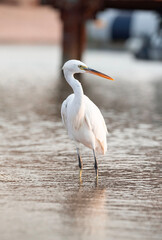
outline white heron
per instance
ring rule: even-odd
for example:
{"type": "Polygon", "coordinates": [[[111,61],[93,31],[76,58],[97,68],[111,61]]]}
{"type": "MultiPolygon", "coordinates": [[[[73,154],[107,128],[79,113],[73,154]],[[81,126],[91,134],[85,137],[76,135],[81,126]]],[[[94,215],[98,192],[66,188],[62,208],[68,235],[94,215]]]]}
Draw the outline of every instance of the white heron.
{"type": "Polygon", "coordinates": [[[98,107],[83,93],[83,89],[79,81],[73,77],[75,73],[91,73],[110,80],[114,80],[112,78],[104,74],[93,69],[89,68],[82,62],[78,60],[69,60],[64,64],[63,69],[64,74],[65,78],[68,83],[73,89],[74,93],[67,97],[62,104],[61,109],[61,114],[63,123],[67,131],[70,138],[75,141],[76,145],[79,164],[81,170],[83,166],[82,160],[80,154],[79,147],[78,143],[81,143],[87,147],[93,150],[93,154],[95,163],[94,166],[96,171],[96,175],[98,175],[98,163],[96,157],[96,152],[100,154],[105,154],[107,150],[107,137],[108,131],[103,117],[98,107]]]}

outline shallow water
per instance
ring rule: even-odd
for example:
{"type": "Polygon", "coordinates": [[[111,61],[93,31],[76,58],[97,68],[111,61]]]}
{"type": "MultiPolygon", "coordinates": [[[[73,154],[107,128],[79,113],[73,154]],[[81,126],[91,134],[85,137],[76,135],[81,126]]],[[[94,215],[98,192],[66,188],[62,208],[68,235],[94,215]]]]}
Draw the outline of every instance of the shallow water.
{"type": "Polygon", "coordinates": [[[77,158],[74,145],[68,138],[61,122],[60,115],[60,106],[63,99],[72,91],[64,85],[65,81],[59,80],[60,48],[48,46],[33,47],[29,46],[0,46],[0,171],[0,240],[31,239],[59,239],[104,239],[112,240],[161,239],[162,233],[162,213],[161,166],[162,148],[161,123],[162,111],[161,107],[162,101],[162,70],[160,62],[147,62],[134,60],[129,54],[97,51],[87,51],[84,56],[85,62],[90,66],[106,73],[115,78],[113,82],[86,75],[82,81],[85,92],[101,109],[110,133],[108,140],[108,153],[104,156],[98,156],[99,168],[98,182],[95,177],[93,158],[91,151],[82,146],[81,150],[84,166],[80,180],[77,158]]]}

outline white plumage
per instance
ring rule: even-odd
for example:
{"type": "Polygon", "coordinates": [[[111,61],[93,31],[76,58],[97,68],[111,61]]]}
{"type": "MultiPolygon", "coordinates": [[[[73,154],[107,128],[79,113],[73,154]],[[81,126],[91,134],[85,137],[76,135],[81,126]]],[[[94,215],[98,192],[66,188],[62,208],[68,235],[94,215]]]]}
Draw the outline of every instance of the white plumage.
{"type": "Polygon", "coordinates": [[[75,111],[72,106],[76,104],[74,99],[76,95],[72,94],[62,103],[61,113],[63,121],[64,124],[68,132],[69,137],[74,140],[81,143],[90,148],[95,150],[96,152],[100,154],[104,154],[107,150],[107,145],[106,136],[108,132],[106,127],[105,122],[101,113],[97,106],[90,100],[87,96],[83,95],[83,100],[79,110],[75,111]]]}
{"type": "MultiPolygon", "coordinates": [[[[77,143],[81,143],[87,147],[93,150],[95,162],[95,166],[96,172],[98,167],[97,161],[95,156],[95,152],[101,154],[105,154],[107,150],[107,140],[106,138],[108,133],[106,125],[103,117],[99,109],[88,97],[84,95],[82,87],[79,81],[75,79],[73,75],[76,73],[84,73],[88,72],[94,74],[95,74],[108,79],[113,80],[112,78],[95,70],[88,68],[85,64],[80,61],[76,60],[70,60],[64,64],[63,69],[64,75],[66,80],[73,89],[74,93],[67,97],[66,100],[62,103],[61,112],[62,120],[70,138],[77,143]]],[[[77,146],[78,159],[80,168],[82,168],[82,162],[79,151],[77,146]]]]}

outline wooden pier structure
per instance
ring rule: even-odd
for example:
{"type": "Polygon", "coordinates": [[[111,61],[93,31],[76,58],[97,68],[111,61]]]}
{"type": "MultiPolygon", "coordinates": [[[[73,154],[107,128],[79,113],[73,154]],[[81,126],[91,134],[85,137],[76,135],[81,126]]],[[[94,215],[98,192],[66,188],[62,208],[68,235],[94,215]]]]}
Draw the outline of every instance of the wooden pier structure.
{"type": "Polygon", "coordinates": [[[158,11],[162,13],[162,0],[42,0],[42,4],[47,4],[51,6],[60,10],[63,23],[63,40],[62,44],[63,50],[62,63],[70,59],[82,59],[82,53],[85,47],[86,39],[85,24],[86,20],[95,18],[97,12],[101,11],[107,8],[125,9],[136,10],[134,9],[149,10],[154,10],[158,11]]]}

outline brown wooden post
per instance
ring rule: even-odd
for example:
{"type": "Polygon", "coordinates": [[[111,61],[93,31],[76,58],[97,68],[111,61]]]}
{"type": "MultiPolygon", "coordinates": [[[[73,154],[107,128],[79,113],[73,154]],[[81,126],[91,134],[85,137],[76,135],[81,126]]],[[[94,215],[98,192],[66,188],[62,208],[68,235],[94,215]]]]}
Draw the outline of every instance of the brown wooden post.
{"type": "Polygon", "coordinates": [[[85,35],[85,20],[83,17],[82,9],[77,6],[73,6],[75,7],[71,7],[71,9],[66,9],[62,11],[62,17],[64,26],[63,29],[63,50],[62,63],[63,63],[70,59],[76,59],[81,60],[82,56],[82,53],[85,47],[86,38],[85,35]]]}

